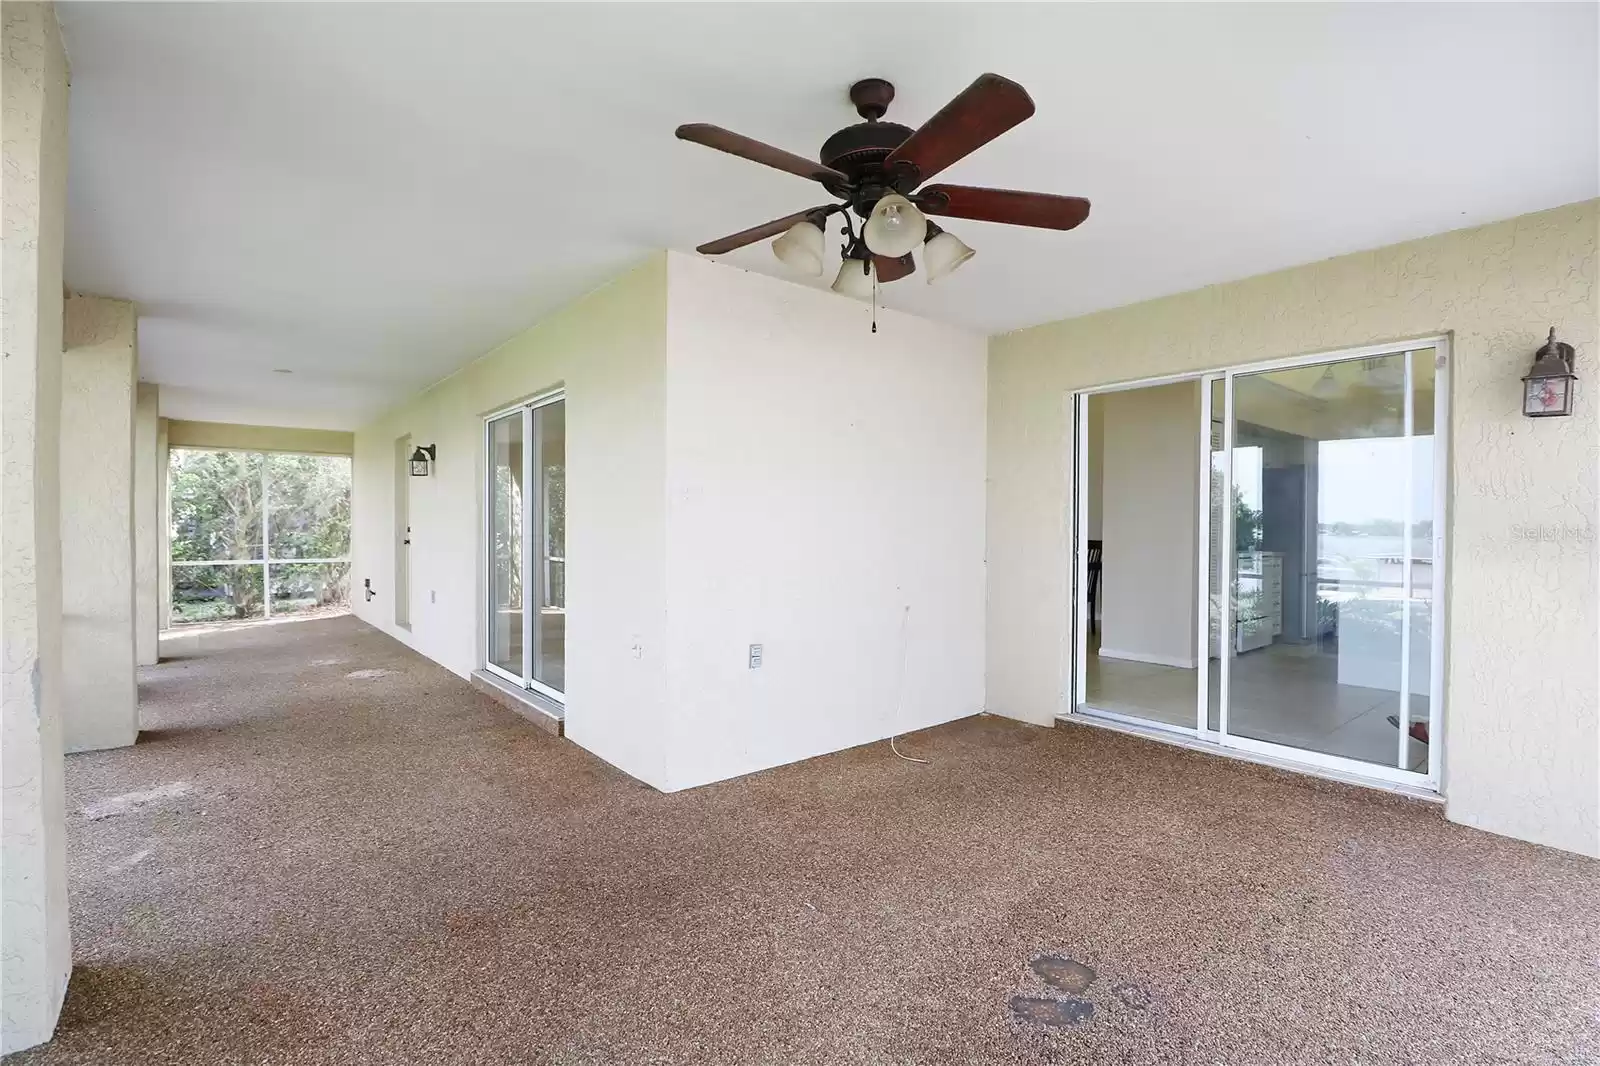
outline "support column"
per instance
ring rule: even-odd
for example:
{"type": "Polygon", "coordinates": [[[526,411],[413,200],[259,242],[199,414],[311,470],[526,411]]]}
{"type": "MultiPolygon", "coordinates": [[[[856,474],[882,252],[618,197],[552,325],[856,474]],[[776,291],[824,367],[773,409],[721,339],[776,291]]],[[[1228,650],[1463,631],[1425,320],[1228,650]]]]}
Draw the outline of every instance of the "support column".
{"type": "Polygon", "coordinates": [[[135,526],[136,650],[138,666],[155,665],[158,660],[160,556],[161,548],[161,494],[166,468],[159,453],[159,387],[141,381],[137,386],[134,435],[134,504],[135,526]]]}
{"type": "Polygon", "coordinates": [[[66,752],[74,752],[132,745],[138,733],[135,619],[134,474],[135,409],[137,368],[135,307],[127,301],[70,294],[65,303],[65,351],[62,364],[61,439],[61,520],[63,624],[63,691],[66,752]]]}
{"type": "Polygon", "coordinates": [[[0,8],[0,96],[3,102],[3,235],[0,239],[3,357],[0,361],[0,665],[0,759],[3,763],[3,801],[0,805],[0,938],[0,1054],[48,1041],[55,1029],[71,968],[65,847],[61,701],[61,605],[59,433],[62,336],[62,270],[66,177],[67,67],[53,4],[9,2],[0,8]]]}
{"type": "Polygon", "coordinates": [[[158,630],[163,631],[171,627],[171,548],[170,459],[169,420],[160,417],[157,422],[158,516],[158,630]]]}

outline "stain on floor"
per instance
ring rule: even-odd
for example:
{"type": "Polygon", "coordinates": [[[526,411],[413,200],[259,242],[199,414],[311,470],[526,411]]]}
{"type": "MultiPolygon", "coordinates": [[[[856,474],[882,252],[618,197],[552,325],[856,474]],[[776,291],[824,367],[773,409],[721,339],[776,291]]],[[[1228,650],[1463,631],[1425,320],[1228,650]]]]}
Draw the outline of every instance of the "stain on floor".
{"type": "Polygon", "coordinates": [[[994,718],[973,718],[905,738],[928,766],[901,761],[882,743],[667,796],[520,719],[448,672],[348,617],[209,635],[201,649],[140,672],[145,732],[133,748],[69,756],[67,774],[75,968],[56,1040],[7,1064],[279,1064],[994,1064],[1575,1063],[1595,1060],[1600,996],[1600,863],[1452,825],[1429,807],[1091,729],[1036,729],[994,718]],[[1096,974],[1081,993],[1055,988],[1029,962],[1056,952],[1096,974]],[[195,790],[92,821],[82,808],[182,781],[195,790]],[[1012,997],[1049,1001],[1062,1026],[1019,1022],[1012,997]],[[361,680],[306,666],[319,658],[389,673],[361,680]]]}

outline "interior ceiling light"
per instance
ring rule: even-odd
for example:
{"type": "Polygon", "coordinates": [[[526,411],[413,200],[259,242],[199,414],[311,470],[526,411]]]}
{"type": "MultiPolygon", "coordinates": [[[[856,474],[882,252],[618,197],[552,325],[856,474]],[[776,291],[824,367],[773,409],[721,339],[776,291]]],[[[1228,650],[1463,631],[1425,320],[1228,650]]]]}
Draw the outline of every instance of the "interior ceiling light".
{"type": "Polygon", "coordinates": [[[897,258],[911,252],[924,242],[927,234],[928,219],[909,200],[897,193],[890,193],[878,199],[863,229],[863,238],[869,249],[876,255],[897,258]]]}
{"type": "Polygon", "coordinates": [[[1334,375],[1333,367],[1330,363],[1325,369],[1322,375],[1312,386],[1311,393],[1314,397],[1325,399],[1332,398],[1340,394],[1341,388],[1334,375]]]}
{"type": "Polygon", "coordinates": [[[821,276],[823,271],[824,236],[819,224],[808,219],[795,224],[773,242],[772,249],[777,258],[786,265],[808,276],[821,276]]]}
{"type": "Polygon", "coordinates": [[[976,253],[961,240],[933,223],[929,223],[926,241],[923,252],[923,262],[927,273],[926,282],[932,284],[958,268],[976,253]]]}
{"type": "Polygon", "coordinates": [[[842,261],[834,282],[831,286],[832,291],[855,299],[868,300],[872,297],[877,279],[876,266],[872,261],[846,257],[842,261]]]}
{"type": "MultiPolygon", "coordinates": [[[[974,254],[965,243],[929,224],[928,215],[1069,231],[1088,218],[1090,202],[1080,197],[924,182],[1033,115],[1035,105],[1021,85],[995,74],[983,74],[917,130],[882,119],[894,97],[894,85],[876,77],[851,85],[849,98],[864,121],[841,129],[823,142],[817,162],[713,125],[695,122],[678,127],[677,137],[815,181],[840,201],[803,210],[699,246],[701,254],[719,255],[774,236],[773,252],[786,264],[812,276],[822,273],[822,228],[832,214],[844,214],[847,260],[862,243],[861,256],[873,260],[871,276],[881,285],[907,276],[917,268],[911,254],[925,239],[924,260],[930,283],[954,270],[974,254]],[[865,221],[859,237],[852,226],[851,215],[865,221]]],[[[836,292],[860,287],[843,269],[833,285],[836,292]]]]}

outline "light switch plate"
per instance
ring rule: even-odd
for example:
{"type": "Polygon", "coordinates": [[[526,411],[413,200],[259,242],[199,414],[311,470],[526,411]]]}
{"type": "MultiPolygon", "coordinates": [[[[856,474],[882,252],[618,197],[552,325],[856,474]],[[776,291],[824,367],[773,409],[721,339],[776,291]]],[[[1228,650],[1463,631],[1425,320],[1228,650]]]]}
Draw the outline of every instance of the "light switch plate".
{"type": "Polygon", "coordinates": [[[759,644],[750,644],[748,650],[748,669],[756,669],[761,667],[763,662],[763,645],[759,644]]]}

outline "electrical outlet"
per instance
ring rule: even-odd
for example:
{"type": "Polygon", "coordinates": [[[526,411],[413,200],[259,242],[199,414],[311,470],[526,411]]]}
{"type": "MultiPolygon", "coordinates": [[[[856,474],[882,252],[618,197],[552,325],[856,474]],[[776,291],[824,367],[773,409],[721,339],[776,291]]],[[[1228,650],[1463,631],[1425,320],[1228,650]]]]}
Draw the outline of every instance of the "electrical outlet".
{"type": "Polygon", "coordinates": [[[750,644],[748,648],[748,669],[756,669],[761,667],[763,663],[763,644],[750,644]]]}

